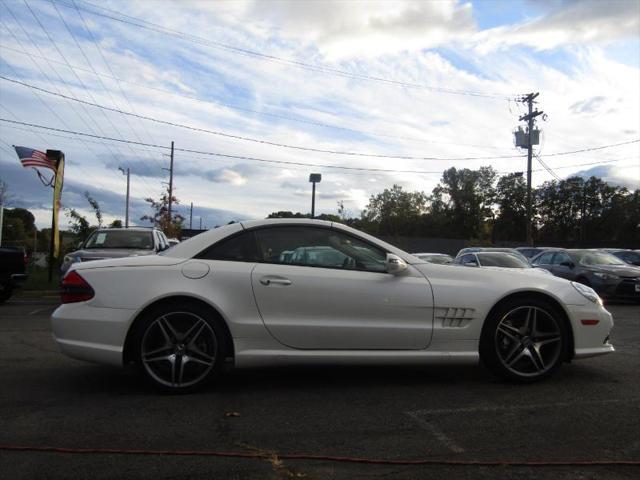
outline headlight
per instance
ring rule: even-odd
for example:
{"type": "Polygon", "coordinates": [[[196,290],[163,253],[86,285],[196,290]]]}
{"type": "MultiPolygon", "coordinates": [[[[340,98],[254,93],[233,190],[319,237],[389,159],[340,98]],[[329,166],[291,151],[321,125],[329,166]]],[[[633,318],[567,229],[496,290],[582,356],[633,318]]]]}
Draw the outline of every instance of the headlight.
{"type": "Polygon", "coordinates": [[[619,276],[611,274],[600,272],[594,272],[593,275],[603,280],[619,280],[620,278],[619,276]]]}
{"type": "Polygon", "coordinates": [[[79,261],[81,260],[77,257],[76,257],[69,255],[65,255],[63,261],[65,263],[70,263],[68,264],[74,263],[79,261]]]}
{"type": "Polygon", "coordinates": [[[602,306],[602,300],[598,295],[592,288],[582,284],[581,283],[571,282],[572,286],[583,296],[589,300],[602,306]]]}

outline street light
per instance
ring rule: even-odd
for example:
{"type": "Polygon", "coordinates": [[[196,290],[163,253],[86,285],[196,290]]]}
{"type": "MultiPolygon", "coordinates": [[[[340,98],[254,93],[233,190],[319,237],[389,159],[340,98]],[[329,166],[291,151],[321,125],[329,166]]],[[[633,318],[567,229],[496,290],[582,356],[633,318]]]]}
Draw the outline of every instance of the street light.
{"type": "Polygon", "coordinates": [[[322,182],[321,181],[321,174],[317,173],[312,173],[309,177],[309,182],[313,183],[312,184],[312,199],[311,214],[311,218],[315,218],[315,197],[316,183],[322,182]]]}

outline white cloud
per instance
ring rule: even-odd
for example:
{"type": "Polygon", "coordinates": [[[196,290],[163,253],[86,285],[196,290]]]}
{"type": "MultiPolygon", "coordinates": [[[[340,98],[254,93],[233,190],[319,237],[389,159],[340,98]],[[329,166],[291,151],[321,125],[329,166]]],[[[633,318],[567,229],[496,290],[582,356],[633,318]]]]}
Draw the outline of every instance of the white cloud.
{"type": "Polygon", "coordinates": [[[633,0],[582,0],[547,4],[556,7],[546,14],[518,24],[501,26],[477,33],[470,42],[476,44],[478,51],[486,52],[499,48],[518,45],[526,45],[538,50],[547,50],[564,45],[596,45],[607,44],[617,40],[632,38],[637,39],[640,34],[640,2],[633,0]]]}
{"type": "MultiPolygon", "coordinates": [[[[506,30],[537,21],[533,20],[475,37],[474,10],[483,7],[460,2],[338,2],[333,4],[300,2],[209,2],[193,4],[147,1],[106,3],[111,8],[218,42],[310,63],[319,63],[365,75],[460,90],[507,93],[541,91],[539,107],[549,114],[548,122],[539,124],[544,131],[542,154],[630,140],[640,133],[640,76],[637,62],[625,65],[615,61],[600,40],[561,49],[562,61],[519,47],[534,42],[539,27],[527,26],[530,37],[517,38],[506,30]],[[495,44],[511,48],[490,48],[480,57],[474,47],[494,38],[495,44]],[[447,50],[425,50],[436,45],[447,45],[447,50]]],[[[86,14],[87,19],[116,75],[129,81],[121,84],[135,112],[168,121],[267,141],[330,150],[431,157],[486,156],[523,153],[512,148],[512,132],[523,106],[501,100],[437,93],[428,89],[408,88],[326,74],[169,37],[86,14]],[[345,128],[331,128],[315,125],[310,122],[345,128]],[[246,109],[278,115],[259,115],[246,109]]],[[[267,163],[175,151],[176,192],[182,203],[260,218],[275,210],[309,211],[309,172],[322,172],[317,211],[335,214],[337,199],[344,200],[354,215],[367,205],[369,196],[398,183],[409,189],[430,192],[443,170],[451,166],[475,168],[490,164],[500,171],[524,170],[526,159],[507,159],[441,162],[337,155],[291,149],[207,134],[106,113],[121,133],[116,132],[101,112],[42,94],[42,98],[68,125],[69,129],[97,133],[168,146],[173,139],[177,148],[305,164],[310,166],[267,163]],[[420,174],[345,171],[316,165],[436,172],[420,174]]],[[[89,139],[83,144],[69,134],[45,132],[39,135],[1,123],[0,138],[7,143],[45,148],[51,145],[64,150],[69,160],[67,178],[123,196],[125,183],[117,165],[140,167],[132,175],[132,197],[158,196],[162,181],[167,181],[168,151],[89,139]]],[[[36,58],[54,80],[52,86],[28,58],[3,47],[0,69],[4,75],[89,100],[86,90],[72,83],[68,68],[36,58]]],[[[0,105],[9,108],[22,120],[66,129],[30,90],[1,81],[0,105]]],[[[103,78],[109,94],[90,72],[78,72],[98,102],[130,110],[115,81],[103,78]]],[[[632,146],[588,155],[547,158],[553,168],[619,157],[638,158],[637,148],[632,146]]],[[[74,65],[87,66],[56,17],[47,21],[60,46],[74,65]]],[[[558,12],[589,8],[562,3],[547,15],[558,29],[576,29],[558,12]]],[[[99,72],[109,74],[96,49],[85,34],[77,37],[99,72]]],[[[46,57],[62,61],[46,38],[34,37],[46,57]]],[[[3,27],[0,34],[2,46],[23,49],[3,27]]],[[[47,2],[31,2],[40,16],[52,10],[47,2]]],[[[64,9],[73,28],[81,28],[72,10],[64,9]]],[[[535,172],[534,185],[552,177],[545,172],[535,172]]],[[[592,7],[595,11],[583,25],[595,23],[601,7],[592,7]]],[[[20,37],[31,53],[37,53],[26,38],[20,37]]],[[[2,117],[14,118],[1,109],[2,117]]]]}

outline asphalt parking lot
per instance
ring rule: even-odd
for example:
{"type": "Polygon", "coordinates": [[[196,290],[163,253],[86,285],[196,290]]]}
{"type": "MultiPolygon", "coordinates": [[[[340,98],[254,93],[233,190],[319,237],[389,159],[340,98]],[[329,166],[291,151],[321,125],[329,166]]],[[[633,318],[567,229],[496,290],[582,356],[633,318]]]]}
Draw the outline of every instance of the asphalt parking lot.
{"type": "Polygon", "coordinates": [[[566,364],[552,379],[535,385],[517,386],[500,381],[480,367],[380,368],[284,368],[232,372],[204,392],[191,395],[160,395],[141,383],[135,373],[71,360],[59,353],[51,337],[48,317],[55,307],[54,301],[15,299],[0,307],[0,368],[3,386],[0,390],[0,478],[173,478],[274,478],[515,478],[639,478],[640,467],[627,465],[515,466],[464,465],[474,462],[640,462],[640,305],[610,305],[616,324],[612,339],[618,351],[611,355],[566,364]],[[401,465],[339,462],[334,460],[288,458],[292,454],[392,460],[454,460],[461,465],[401,465]],[[117,449],[122,453],[79,453],[6,450],[18,446],[69,449],[117,449]],[[262,458],[240,458],[160,454],[156,451],[237,452],[262,458]]]}

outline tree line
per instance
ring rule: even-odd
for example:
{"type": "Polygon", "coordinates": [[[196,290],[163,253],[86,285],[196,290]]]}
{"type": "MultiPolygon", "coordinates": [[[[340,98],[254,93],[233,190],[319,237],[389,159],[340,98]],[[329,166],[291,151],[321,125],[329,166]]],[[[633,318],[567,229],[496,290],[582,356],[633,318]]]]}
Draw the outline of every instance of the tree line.
{"type": "MultiPolygon", "coordinates": [[[[524,243],[526,239],[526,182],[522,172],[499,176],[492,167],[481,167],[477,170],[451,168],[444,171],[439,182],[429,195],[422,191],[408,191],[396,185],[370,197],[368,204],[359,217],[345,216],[343,204],[339,202],[338,215],[322,215],[317,217],[342,222],[375,235],[396,237],[401,236],[465,239],[471,244],[486,245],[504,241],[524,243]]],[[[632,191],[625,187],[611,185],[594,175],[587,179],[575,176],[562,180],[547,181],[532,190],[533,235],[535,244],[591,247],[614,246],[633,248],[640,248],[640,189],[632,191]]],[[[304,217],[309,215],[284,211],[271,213],[268,218],[304,217]]]]}

